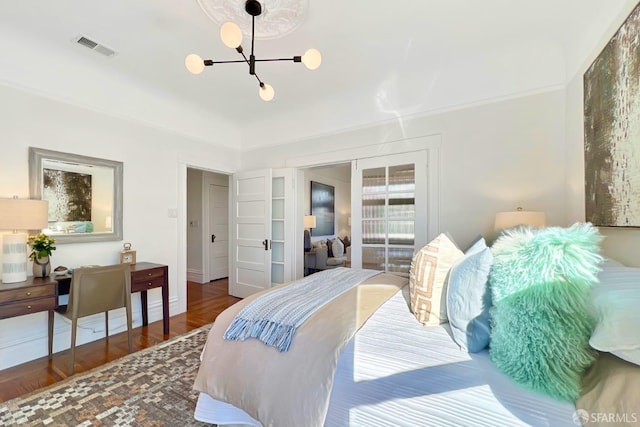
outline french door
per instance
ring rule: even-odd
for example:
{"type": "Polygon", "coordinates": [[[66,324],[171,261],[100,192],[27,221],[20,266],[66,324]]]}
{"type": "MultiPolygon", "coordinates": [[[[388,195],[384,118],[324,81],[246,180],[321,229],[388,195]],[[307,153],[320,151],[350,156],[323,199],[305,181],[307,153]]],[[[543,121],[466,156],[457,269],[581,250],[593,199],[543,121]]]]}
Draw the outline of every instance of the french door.
{"type": "Polygon", "coordinates": [[[272,178],[270,169],[261,170],[234,174],[233,179],[231,204],[232,225],[231,242],[232,253],[231,270],[229,285],[229,293],[234,296],[243,298],[270,287],[271,283],[271,256],[269,244],[271,239],[271,190],[272,178]]]}
{"type": "Polygon", "coordinates": [[[378,270],[401,275],[408,275],[414,251],[427,241],[428,224],[427,193],[427,151],[414,152],[352,161],[352,234],[353,238],[352,257],[352,267],[378,270]]]}
{"type": "MultiPolygon", "coordinates": [[[[302,227],[296,220],[296,203],[302,204],[302,199],[297,200],[297,189],[304,180],[292,169],[265,169],[238,173],[233,176],[230,200],[231,206],[231,232],[229,290],[231,295],[243,298],[276,285],[293,280],[296,276],[297,266],[296,255],[302,253],[302,227]]],[[[301,218],[302,209],[300,205],[299,213],[301,218]]]]}

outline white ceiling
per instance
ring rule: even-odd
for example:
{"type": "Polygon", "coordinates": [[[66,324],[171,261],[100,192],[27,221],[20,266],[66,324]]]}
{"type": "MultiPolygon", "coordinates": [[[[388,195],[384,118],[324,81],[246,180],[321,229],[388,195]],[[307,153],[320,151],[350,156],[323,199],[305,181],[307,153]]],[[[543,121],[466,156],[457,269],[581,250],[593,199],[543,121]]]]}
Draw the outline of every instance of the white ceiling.
{"type": "MultiPolygon", "coordinates": [[[[292,62],[258,63],[257,74],[276,89],[276,98],[267,104],[257,96],[257,83],[244,64],[215,65],[197,76],[188,73],[183,64],[186,54],[197,53],[209,60],[236,60],[240,56],[219,41],[219,29],[200,8],[196,0],[4,0],[0,4],[0,82],[107,113],[138,120],[200,140],[246,150],[263,145],[282,143],[379,122],[563,86],[580,68],[606,30],[635,4],[633,0],[415,0],[393,1],[369,0],[309,0],[308,17],[296,31],[282,38],[256,41],[255,52],[258,58],[299,56],[310,46],[323,52],[322,66],[314,72],[292,62]],[[72,42],[80,34],[118,51],[109,59],[72,42]]],[[[279,4],[277,0],[264,0],[265,7],[279,4]]]]}

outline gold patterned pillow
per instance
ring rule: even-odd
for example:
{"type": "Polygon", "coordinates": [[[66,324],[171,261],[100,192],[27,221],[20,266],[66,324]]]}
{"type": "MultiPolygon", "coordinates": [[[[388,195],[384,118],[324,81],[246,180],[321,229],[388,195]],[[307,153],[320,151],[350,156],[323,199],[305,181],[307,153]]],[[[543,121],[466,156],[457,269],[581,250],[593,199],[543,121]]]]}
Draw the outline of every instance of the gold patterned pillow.
{"type": "Polygon", "coordinates": [[[462,257],[463,253],[446,234],[442,233],[417,252],[414,256],[411,265],[409,282],[410,286],[411,310],[419,321],[425,325],[437,325],[447,321],[446,304],[446,283],[451,267],[456,260],[462,257]]]}

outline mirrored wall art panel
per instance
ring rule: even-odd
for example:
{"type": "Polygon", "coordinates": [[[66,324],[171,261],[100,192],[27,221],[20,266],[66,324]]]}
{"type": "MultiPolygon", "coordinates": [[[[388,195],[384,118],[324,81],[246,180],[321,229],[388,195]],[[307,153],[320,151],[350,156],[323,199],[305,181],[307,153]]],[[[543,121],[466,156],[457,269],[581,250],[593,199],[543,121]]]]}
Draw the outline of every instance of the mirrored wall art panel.
{"type": "Polygon", "coordinates": [[[33,199],[41,199],[49,201],[48,220],[48,227],[44,232],[55,237],[57,243],[108,241],[122,240],[123,163],[109,160],[30,147],[29,153],[30,192],[33,199]]]}

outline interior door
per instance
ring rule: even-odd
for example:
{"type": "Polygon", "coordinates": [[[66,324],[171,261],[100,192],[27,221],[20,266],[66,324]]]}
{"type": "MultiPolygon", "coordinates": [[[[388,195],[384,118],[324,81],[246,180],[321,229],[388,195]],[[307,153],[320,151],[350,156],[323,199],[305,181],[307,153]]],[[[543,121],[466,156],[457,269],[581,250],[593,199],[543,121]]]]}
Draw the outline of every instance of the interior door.
{"type": "Polygon", "coordinates": [[[210,247],[209,254],[210,258],[209,263],[209,281],[228,277],[229,267],[229,243],[228,232],[229,228],[228,187],[219,185],[209,184],[209,229],[210,233],[209,240],[210,247]]]}
{"type": "Polygon", "coordinates": [[[271,192],[272,174],[270,169],[238,173],[233,176],[232,193],[232,253],[231,272],[229,284],[229,293],[234,296],[243,298],[270,287],[271,279],[271,253],[270,249],[271,231],[271,192]]]}
{"type": "Polygon", "coordinates": [[[352,267],[373,269],[408,276],[414,250],[423,246],[427,242],[428,225],[431,221],[427,204],[428,187],[427,172],[427,151],[415,152],[362,159],[352,162],[352,237],[353,241],[351,254],[352,267]]]}

